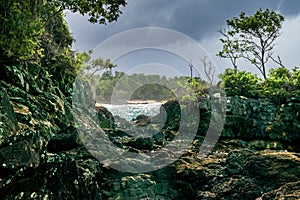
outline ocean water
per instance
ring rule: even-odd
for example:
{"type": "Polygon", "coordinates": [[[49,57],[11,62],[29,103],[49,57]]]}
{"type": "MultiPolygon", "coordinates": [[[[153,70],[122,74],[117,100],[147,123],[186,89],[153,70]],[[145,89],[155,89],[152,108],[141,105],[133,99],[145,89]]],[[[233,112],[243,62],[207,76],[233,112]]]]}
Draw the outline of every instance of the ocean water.
{"type": "Polygon", "coordinates": [[[138,115],[143,114],[147,115],[152,117],[158,114],[159,114],[160,106],[163,104],[159,103],[153,103],[149,104],[132,104],[118,105],[104,104],[100,104],[103,106],[107,108],[113,115],[117,115],[129,121],[137,117],[138,115]]]}

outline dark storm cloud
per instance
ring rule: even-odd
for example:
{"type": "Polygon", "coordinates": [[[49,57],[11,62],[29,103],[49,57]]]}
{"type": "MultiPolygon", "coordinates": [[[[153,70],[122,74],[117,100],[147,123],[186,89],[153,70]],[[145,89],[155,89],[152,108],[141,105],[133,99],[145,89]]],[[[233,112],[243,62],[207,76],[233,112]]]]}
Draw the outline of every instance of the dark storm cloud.
{"type": "Polygon", "coordinates": [[[74,15],[68,15],[67,18],[72,32],[74,32],[74,37],[78,40],[74,47],[80,50],[87,50],[92,48],[105,39],[119,32],[138,27],[147,27],[151,26],[169,28],[183,33],[197,40],[207,37],[216,33],[218,29],[226,26],[226,19],[228,19],[238,15],[240,12],[244,12],[249,15],[253,14],[258,8],[267,8],[279,11],[285,16],[298,14],[300,11],[300,1],[296,0],[291,0],[287,1],[283,0],[256,0],[251,1],[233,0],[128,0],[128,5],[124,8],[122,8],[123,12],[118,21],[105,26],[103,25],[92,25],[87,22],[86,18],[82,18],[78,14],[74,15]]]}

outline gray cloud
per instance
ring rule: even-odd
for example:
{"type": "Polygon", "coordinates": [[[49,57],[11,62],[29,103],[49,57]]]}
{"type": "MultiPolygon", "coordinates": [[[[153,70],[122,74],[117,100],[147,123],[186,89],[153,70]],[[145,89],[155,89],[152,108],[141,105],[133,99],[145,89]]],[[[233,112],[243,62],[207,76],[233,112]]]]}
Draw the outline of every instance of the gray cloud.
{"type": "Polygon", "coordinates": [[[128,5],[124,8],[122,8],[123,12],[118,21],[107,25],[89,24],[86,17],[82,17],[81,15],[68,13],[66,18],[77,42],[75,44],[75,49],[82,51],[90,49],[94,47],[100,42],[114,34],[130,29],[140,27],[147,27],[151,26],[169,28],[183,33],[197,40],[199,40],[203,38],[216,33],[218,29],[226,25],[226,19],[236,16],[241,12],[245,12],[248,14],[252,14],[259,8],[268,8],[279,11],[286,16],[300,13],[300,1],[296,0],[282,1],[284,0],[263,0],[251,1],[229,0],[224,1],[218,0],[128,0],[128,5]]]}
{"type": "MultiPolygon", "coordinates": [[[[78,51],[86,51],[93,48],[106,39],[116,34],[133,28],[144,27],[162,27],[172,29],[183,33],[198,41],[208,40],[209,43],[204,44],[213,57],[219,48],[217,33],[218,29],[226,26],[226,20],[238,15],[241,11],[249,15],[253,14],[258,8],[267,8],[278,11],[287,18],[300,13],[300,0],[260,0],[252,1],[230,0],[142,0],[128,0],[128,5],[122,9],[123,13],[117,21],[107,25],[89,24],[86,17],[82,17],[81,15],[68,13],[66,19],[75,38],[77,40],[73,48],[78,51]]],[[[165,39],[161,43],[168,42],[165,39]]]]}
{"type": "MultiPolygon", "coordinates": [[[[77,41],[74,45],[74,49],[81,52],[95,48],[100,43],[114,35],[134,28],[147,27],[160,27],[167,28],[178,31],[192,38],[200,43],[207,50],[217,67],[217,71],[220,72],[226,67],[230,67],[230,62],[225,59],[221,59],[215,56],[217,52],[222,48],[219,40],[220,35],[216,32],[219,29],[226,26],[226,20],[237,16],[244,11],[247,15],[251,15],[260,8],[264,9],[267,8],[274,10],[282,14],[286,19],[282,32],[284,32],[277,42],[275,50],[276,55],[280,55],[282,59],[287,66],[299,66],[299,62],[297,54],[300,40],[297,39],[299,30],[298,26],[300,17],[300,0],[258,0],[252,1],[230,0],[128,0],[128,5],[122,9],[123,13],[117,21],[107,25],[91,24],[87,22],[87,17],[83,17],[79,14],[67,13],[66,18],[74,37],[77,41]]],[[[128,70],[129,68],[138,64],[150,62],[146,59],[149,53],[145,54],[134,52],[132,56],[128,56],[119,60],[118,65],[120,70],[128,70]]],[[[172,59],[167,62],[161,61],[170,57],[165,55],[158,58],[161,62],[183,69],[187,73],[189,72],[183,62],[172,59]]],[[[257,73],[253,67],[249,66],[250,63],[240,62],[241,69],[248,70],[252,70],[252,72],[257,73]]],[[[130,46],[130,41],[119,41],[117,48],[122,48],[122,45],[130,46]]],[[[160,38],[157,42],[167,46],[169,40],[160,38]]],[[[105,52],[109,52],[115,46],[110,46],[105,49],[105,52]]],[[[140,37],[147,39],[147,34],[133,36],[140,37]]],[[[195,54],[193,62],[199,59],[195,54]]],[[[137,38],[132,38],[136,42],[137,38]]],[[[181,43],[176,48],[180,47],[181,43]]]]}

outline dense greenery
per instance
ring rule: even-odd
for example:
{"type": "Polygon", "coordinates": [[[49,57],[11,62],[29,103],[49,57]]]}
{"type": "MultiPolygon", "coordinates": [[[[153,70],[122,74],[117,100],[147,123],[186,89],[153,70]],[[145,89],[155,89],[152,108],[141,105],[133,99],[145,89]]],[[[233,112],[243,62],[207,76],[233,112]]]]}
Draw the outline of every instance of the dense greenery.
{"type": "Polygon", "coordinates": [[[185,95],[183,91],[187,89],[186,85],[189,79],[188,77],[176,77],[168,78],[164,76],[154,75],[136,74],[128,75],[123,72],[114,71],[116,72],[112,76],[112,72],[109,70],[100,75],[94,75],[92,78],[95,80],[89,82],[95,87],[96,100],[100,102],[110,102],[113,94],[119,96],[131,92],[131,100],[155,100],[159,101],[172,99],[177,98],[175,94],[182,96],[185,95]]]}
{"type": "MultiPolygon", "coordinates": [[[[96,188],[89,187],[94,180],[88,178],[87,185],[83,184],[84,176],[76,176],[90,169],[91,164],[84,164],[72,171],[72,166],[79,165],[64,155],[58,155],[52,156],[48,153],[52,148],[49,141],[58,135],[71,135],[70,140],[62,144],[64,150],[79,146],[76,140],[77,133],[74,127],[74,114],[72,110],[72,86],[76,76],[82,74],[88,55],[87,53],[78,53],[71,50],[73,39],[64,18],[63,10],[68,9],[74,12],[78,11],[82,14],[89,14],[91,22],[106,23],[117,19],[120,13],[119,7],[126,4],[123,0],[95,0],[91,1],[81,0],[0,0],[0,7],[0,146],[0,189],[1,199],[97,199],[102,198],[95,192],[96,188]],[[38,181],[42,177],[45,181],[38,181]],[[73,193],[75,187],[79,189],[73,193]],[[41,174],[39,179],[37,173],[41,174]]],[[[55,146],[53,152],[59,147],[55,146]]],[[[96,166],[100,163],[95,162],[96,166]]]]}
{"type": "Polygon", "coordinates": [[[66,9],[70,10],[73,12],[78,12],[83,15],[88,13],[89,17],[89,22],[94,23],[106,24],[107,22],[111,22],[117,20],[119,16],[122,12],[120,10],[120,5],[125,6],[127,1],[123,0],[95,0],[91,1],[79,0],[53,0],[56,6],[59,6],[61,10],[66,9]]]}
{"type": "MultiPolygon", "coordinates": [[[[208,87],[209,84],[197,77],[177,76],[173,77],[169,77],[151,74],[135,74],[129,75],[123,72],[115,70],[113,75],[113,69],[118,67],[108,59],[104,59],[100,57],[92,60],[92,51],[77,54],[77,60],[80,60],[81,66],[77,74],[77,81],[83,81],[89,84],[94,91],[96,101],[101,102],[111,102],[111,98],[118,99],[123,99],[128,94],[130,94],[130,100],[158,100],[156,101],[168,100],[177,98],[187,100],[196,99],[201,92],[208,87]]],[[[203,61],[205,66],[209,64],[209,72],[208,72],[210,80],[213,80],[214,76],[209,74],[212,69],[211,63],[206,63],[205,58],[203,61]]]]}
{"type": "Polygon", "coordinates": [[[260,94],[259,93],[261,89],[261,85],[259,83],[260,79],[256,75],[246,71],[237,71],[237,72],[233,69],[227,68],[224,73],[219,75],[222,80],[222,86],[226,92],[227,95],[230,96],[236,95],[249,97],[253,98],[257,98],[260,94]]]}
{"type": "Polygon", "coordinates": [[[76,75],[81,69],[84,63],[83,56],[71,50],[73,39],[65,22],[63,12],[64,9],[68,9],[74,12],[78,11],[82,14],[88,13],[91,22],[95,22],[104,23],[116,20],[121,12],[119,9],[121,5],[126,5],[125,1],[114,0],[104,1],[90,1],[78,0],[74,1],[60,0],[53,0],[49,1],[43,0],[31,0],[29,1],[17,0],[0,1],[0,62],[1,66],[0,71],[4,76],[3,79],[14,84],[16,80],[11,78],[17,75],[21,80],[23,74],[36,83],[33,85],[29,84],[28,87],[37,87],[43,91],[47,91],[49,85],[57,86],[65,95],[70,95],[71,91],[71,85],[76,75]],[[41,80],[47,80],[49,83],[41,83],[41,80]]]}
{"type": "Polygon", "coordinates": [[[218,31],[224,36],[220,40],[223,45],[223,49],[216,54],[223,58],[229,58],[234,68],[232,69],[227,68],[224,73],[219,75],[222,81],[221,87],[225,90],[228,96],[232,96],[236,95],[258,99],[268,99],[272,101],[277,105],[293,99],[298,99],[300,94],[299,85],[299,77],[300,71],[296,66],[291,70],[287,69],[282,63],[279,56],[275,59],[273,56],[273,49],[276,39],[280,36],[280,32],[284,18],[284,17],[277,13],[268,9],[264,11],[260,9],[253,15],[248,17],[243,11],[238,17],[235,17],[226,21],[228,28],[218,31]],[[243,58],[248,61],[260,71],[264,80],[260,79],[257,75],[250,72],[238,70],[237,59],[243,58]],[[266,68],[266,64],[270,59],[280,66],[277,68],[271,68],[268,73],[266,68]]]}
{"type": "Polygon", "coordinates": [[[299,68],[295,67],[291,70],[282,67],[278,68],[269,70],[268,77],[263,81],[254,74],[249,72],[243,71],[238,71],[236,72],[232,69],[227,68],[223,74],[220,74],[220,78],[222,79],[222,86],[226,92],[228,96],[238,95],[247,97],[252,98],[266,98],[271,100],[278,105],[285,102],[289,99],[299,99],[300,91],[300,72],[299,68]]]}

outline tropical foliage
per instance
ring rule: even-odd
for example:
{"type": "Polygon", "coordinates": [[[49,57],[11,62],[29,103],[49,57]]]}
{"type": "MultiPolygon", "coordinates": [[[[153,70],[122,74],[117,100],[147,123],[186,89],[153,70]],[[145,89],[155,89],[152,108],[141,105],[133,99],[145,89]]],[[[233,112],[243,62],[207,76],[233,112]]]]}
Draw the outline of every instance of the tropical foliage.
{"type": "Polygon", "coordinates": [[[246,71],[237,71],[237,72],[233,69],[227,68],[223,74],[220,74],[220,78],[222,79],[222,86],[228,96],[236,95],[249,97],[254,98],[255,98],[259,97],[261,89],[261,85],[259,85],[259,83],[260,79],[256,75],[246,71]]]}
{"type": "Polygon", "coordinates": [[[124,96],[129,93],[131,94],[130,97],[133,100],[158,100],[156,101],[167,100],[177,98],[181,95],[180,91],[185,87],[184,84],[188,78],[186,77],[176,77],[168,78],[164,76],[154,75],[136,74],[128,75],[123,72],[114,71],[116,72],[113,76],[111,71],[108,70],[101,75],[94,75],[92,78],[95,80],[88,82],[92,83],[95,89],[96,99],[98,101],[110,102],[113,95],[124,96]]]}
{"type": "MultiPolygon", "coordinates": [[[[88,14],[90,22],[106,23],[116,20],[121,12],[119,6],[125,6],[126,2],[122,0],[111,0],[105,1],[99,0],[93,1],[75,0],[77,1],[59,0],[32,0],[28,1],[18,0],[7,0],[0,2],[0,62],[1,66],[0,71],[5,81],[14,83],[11,77],[15,76],[16,71],[27,73],[37,84],[42,80],[48,80],[51,84],[39,85],[41,90],[47,90],[47,86],[52,84],[58,88],[68,96],[71,94],[71,86],[76,76],[82,69],[87,57],[86,53],[78,54],[71,50],[73,39],[65,22],[63,11],[66,9],[83,14],[88,14]]],[[[27,87],[33,87],[31,84],[27,87]]],[[[19,74],[19,77],[24,76],[19,74]]]]}
{"type": "Polygon", "coordinates": [[[227,68],[224,73],[220,74],[220,78],[222,79],[222,84],[221,86],[225,91],[228,96],[232,96],[236,95],[243,96],[251,98],[265,98],[269,99],[279,105],[291,99],[299,99],[300,95],[300,72],[299,68],[295,67],[291,70],[281,67],[279,68],[269,70],[268,77],[263,81],[254,74],[249,72],[243,71],[238,71],[235,73],[234,69],[227,68]]]}

